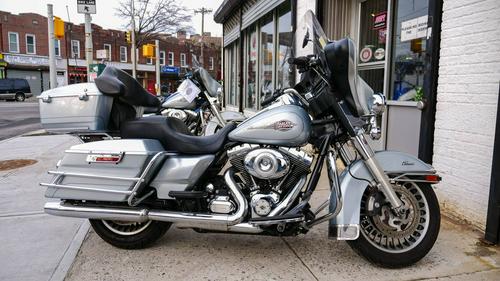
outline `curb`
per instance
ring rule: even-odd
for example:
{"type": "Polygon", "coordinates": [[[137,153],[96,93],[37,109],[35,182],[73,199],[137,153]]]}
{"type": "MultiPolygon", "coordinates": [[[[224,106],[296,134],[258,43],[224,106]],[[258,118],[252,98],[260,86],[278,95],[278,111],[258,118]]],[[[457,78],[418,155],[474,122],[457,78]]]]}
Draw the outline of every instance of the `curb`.
{"type": "Polygon", "coordinates": [[[63,256],[59,262],[56,268],[53,272],[49,280],[52,281],[63,281],[66,277],[67,274],[71,268],[74,261],[85,238],[88,232],[90,227],[90,223],[86,219],[80,226],[68,247],[67,248],[63,256]]]}

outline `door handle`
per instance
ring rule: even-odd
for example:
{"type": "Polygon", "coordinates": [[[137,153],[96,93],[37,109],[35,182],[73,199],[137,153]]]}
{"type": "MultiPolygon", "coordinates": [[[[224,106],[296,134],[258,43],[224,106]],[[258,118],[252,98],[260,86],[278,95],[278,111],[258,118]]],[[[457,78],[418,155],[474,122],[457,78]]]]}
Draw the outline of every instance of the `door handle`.
{"type": "Polygon", "coordinates": [[[422,110],[426,107],[426,103],[423,101],[418,101],[416,107],[420,110],[422,110]]]}

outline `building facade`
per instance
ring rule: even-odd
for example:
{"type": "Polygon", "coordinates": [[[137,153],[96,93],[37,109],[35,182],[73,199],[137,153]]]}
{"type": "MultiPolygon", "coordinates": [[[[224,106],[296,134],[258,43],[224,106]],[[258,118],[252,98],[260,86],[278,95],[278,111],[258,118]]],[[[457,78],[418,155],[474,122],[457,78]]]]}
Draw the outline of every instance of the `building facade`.
{"type": "Polygon", "coordinates": [[[441,0],[318,0],[314,1],[298,0],[225,0],[213,16],[216,21],[223,24],[225,107],[251,115],[260,109],[260,101],[276,89],[289,86],[300,77],[282,70],[287,66],[283,59],[291,49],[294,56],[308,55],[299,47],[303,38],[292,39],[298,25],[306,11],[311,10],[315,13],[328,37],[334,41],[348,36],[356,42],[358,74],[376,91],[384,93],[388,99],[388,108],[382,119],[382,139],[371,143],[377,149],[400,150],[414,155],[434,165],[444,180],[436,189],[446,214],[457,215],[484,230],[486,224],[495,129],[500,76],[500,36],[499,21],[500,2],[495,0],[463,1],[441,0]]]}
{"type": "MultiPolygon", "coordinates": [[[[34,94],[38,95],[43,91],[49,89],[49,74],[47,17],[32,13],[22,13],[18,15],[0,11],[0,51],[6,64],[2,73],[6,78],[22,78],[27,79],[34,94]]],[[[200,36],[194,35],[188,39],[185,33],[181,32],[176,37],[165,34],[159,34],[160,46],[159,60],[163,70],[161,74],[161,84],[170,91],[175,91],[178,81],[192,66],[193,58],[200,59],[201,49],[200,36]]],[[[84,24],[76,24],[65,22],[65,36],[55,42],[58,86],[83,82],[87,82],[87,63],[85,59],[85,31],[84,24]]],[[[94,55],[93,59],[95,63],[102,63],[115,66],[128,72],[132,73],[131,55],[131,46],[126,41],[124,31],[103,28],[97,25],[92,24],[92,36],[94,55]],[[107,59],[101,60],[96,57],[97,50],[106,50],[108,55],[107,59]]],[[[215,77],[220,80],[221,51],[221,37],[205,36],[203,66],[215,77]]],[[[137,58],[137,78],[140,83],[151,92],[155,92],[155,61],[142,56],[140,49],[136,51],[137,58]]]]}

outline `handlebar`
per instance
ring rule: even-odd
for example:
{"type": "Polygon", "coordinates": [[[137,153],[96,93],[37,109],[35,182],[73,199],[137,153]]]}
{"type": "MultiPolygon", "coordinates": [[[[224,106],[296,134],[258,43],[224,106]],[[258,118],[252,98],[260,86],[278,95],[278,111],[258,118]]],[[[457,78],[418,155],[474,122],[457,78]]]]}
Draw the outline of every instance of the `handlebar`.
{"type": "Polygon", "coordinates": [[[279,90],[277,91],[276,91],[270,96],[265,99],[261,102],[261,106],[266,106],[271,103],[277,98],[282,95],[283,92],[279,90]]]}
{"type": "Polygon", "coordinates": [[[301,56],[299,57],[294,58],[292,57],[290,58],[286,61],[290,64],[296,65],[300,68],[305,67],[307,66],[310,60],[310,58],[305,56],[301,56]]]}

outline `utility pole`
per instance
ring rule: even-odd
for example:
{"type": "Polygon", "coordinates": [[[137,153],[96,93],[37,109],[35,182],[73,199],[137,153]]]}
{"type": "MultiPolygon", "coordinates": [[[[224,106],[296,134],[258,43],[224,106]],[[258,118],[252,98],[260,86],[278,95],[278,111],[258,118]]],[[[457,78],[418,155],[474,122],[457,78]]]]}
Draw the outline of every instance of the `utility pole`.
{"type": "Polygon", "coordinates": [[[204,15],[212,12],[212,9],[208,9],[204,7],[201,8],[193,11],[197,14],[200,13],[202,17],[201,30],[201,51],[200,60],[201,66],[204,66],[204,15]]]}
{"type": "Polygon", "coordinates": [[[93,48],[92,39],[91,20],[91,16],[89,13],[85,13],[85,51],[87,66],[87,81],[91,83],[91,74],[90,76],[91,65],[93,62],[93,48]]]}
{"type": "Polygon", "coordinates": [[[159,96],[160,96],[161,81],[159,80],[161,79],[160,74],[160,51],[159,40],[155,40],[155,47],[156,65],[156,95],[159,96]]]}
{"type": "Polygon", "coordinates": [[[135,30],[135,9],[134,0],[131,0],[131,15],[132,13],[131,24],[132,28],[131,33],[131,48],[132,72],[132,76],[133,76],[135,80],[137,75],[136,72],[136,63],[137,65],[136,56],[136,49],[135,30]]]}
{"type": "Polygon", "coordinates": [[[49,60],[49,64],[50,88],[57,88],[56,69],[55,46],[54,23],[53,8],[53,4],[47,4],[47,12],[48,28],[48,32],[49,60]]]}

